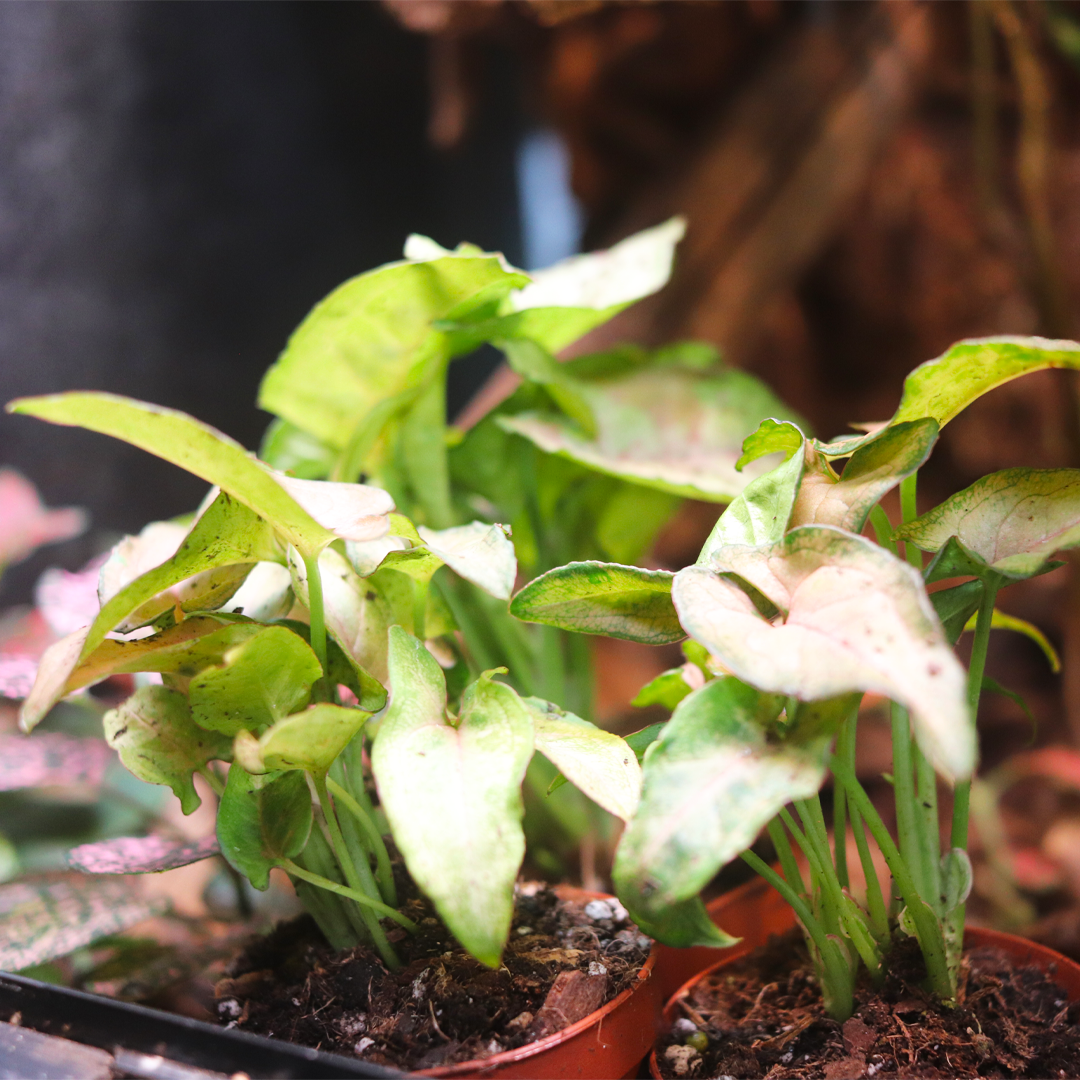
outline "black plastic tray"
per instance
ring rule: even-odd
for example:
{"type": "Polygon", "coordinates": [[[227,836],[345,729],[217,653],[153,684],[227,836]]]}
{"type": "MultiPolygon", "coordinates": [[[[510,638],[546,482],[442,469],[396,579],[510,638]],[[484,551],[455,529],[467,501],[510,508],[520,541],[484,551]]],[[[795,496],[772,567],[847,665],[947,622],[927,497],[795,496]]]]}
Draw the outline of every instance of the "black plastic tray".
{"type": "Polygon", "coordinates": [[[22,1026],[114,1052],[117,1047],[161,1056],[193,1066],[228,1074],[244,1072],[254,1080],[334,1080],[359,1077],[370,1078],[399,1077],[406,1075],[376,1065],[240,1031],[228,1030],[201,1021],[41,982],[26,977],[0,972],[0,1019],[5,1020],[19,1012],[22,1026]]]}

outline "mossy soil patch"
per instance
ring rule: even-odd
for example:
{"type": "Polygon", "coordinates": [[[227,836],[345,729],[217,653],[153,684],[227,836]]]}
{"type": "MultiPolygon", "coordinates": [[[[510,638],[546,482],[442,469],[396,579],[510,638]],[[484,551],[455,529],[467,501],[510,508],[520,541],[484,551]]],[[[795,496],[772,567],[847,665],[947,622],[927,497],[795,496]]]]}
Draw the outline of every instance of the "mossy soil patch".
{"type": "Polygon", "coordinates": [[[519,889],[510,939],[499,969],[489,969],[465,953],[422,899],[410,901],[402,910],[421,925],[418,935],[392,934],[404,967],[388,972],[372,950],[360,947],[335,954],[327,945],[309,917],[303,916],[250,943],[216,987],[218,1019],[229,1026],[406,1070],[431,1068],[490,1056],[552,1034],[594,1011],[632,984],[653,943],[632,924],[618,902],[560,900],[550,888],[526,885],[519,889]]]}
{"type": "Polygon", "coordinates": [[[1080,1003],[1069,1004],[1066,992],[1036,966],[1016,966],[1004,952],[988,947],[965,952],[959,1007],[948,1008],[918,989],[925,972],[918,949],[906,938],[893,953],[889,977],[878,992],[868,983],[859,989],[855,1014],[842,1025],[826,1016],[800,932],[793,931],[698,983],[683,1001],[671,1032],[660,1041],[657,1057],[666,1078],[730,1077],[775,1080],[855,1080],[862,1077],[946,1078],[1005,1077],[1080,1078],[1080,1003]]]}

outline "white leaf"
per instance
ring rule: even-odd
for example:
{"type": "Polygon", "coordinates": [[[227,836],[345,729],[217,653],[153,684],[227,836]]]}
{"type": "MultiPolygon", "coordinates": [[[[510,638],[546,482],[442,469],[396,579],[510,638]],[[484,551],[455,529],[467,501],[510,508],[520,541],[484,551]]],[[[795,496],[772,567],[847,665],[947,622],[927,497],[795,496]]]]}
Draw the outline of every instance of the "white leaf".
{"type": "Polygon", "coordinates": [[[321,525],[344,540],[365,541],[381,538],[389,531],[390,525],[387,515],[395,509],[393,499],[386,491],[369,485],[297,479],[274,470],[267,469],[274,478],[299,505],[321,525]]]}
{"type": "Polygon", "coordinates": [[[408,549],[411,545],[404,536],[386,535],[377,539],[368,541],[345,541],[346,554],[349,561],[360,576],[367,577],[376,571],[383,561],[391,552],[408,549]]]}
{"type": "Polygon", "coordinates": [[[418,532],[428,550],[461,576],[499,599],[510,600],[517,573],[516,557],[514,547],[501,526],[475,521],[467,525],[436,531],[419,525],[418,532]]]}
{"type": "Polygon", "coordinates": [[[263,622],[268,622],[287,615],[292,605],[292,579],[288,568],[278,563],[263,560],[254,566],[239,589],[229,600],[227,606],[230,612],[239,612],[248,617],[263,622]]]}

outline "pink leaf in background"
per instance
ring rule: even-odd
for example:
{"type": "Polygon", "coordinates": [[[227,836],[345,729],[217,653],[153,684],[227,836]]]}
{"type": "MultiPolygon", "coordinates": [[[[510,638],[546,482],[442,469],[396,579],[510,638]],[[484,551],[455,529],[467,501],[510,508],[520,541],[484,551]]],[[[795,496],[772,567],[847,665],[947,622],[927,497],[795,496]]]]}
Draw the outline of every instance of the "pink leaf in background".
{"type": "Polygon", "coordinates": [[[144,837],[128,837],[81,845],[66,853],[69,866],[85,873],[100,874],[123,874],[159,872],[190,864],[220,853],[217,837],[212,835],[196,842],[178,841],[152,835],[144,837]]]}
{"type": "Polygon", "coordinates": [[[42,733],[32,737],[23,735],[9,734],[0,735],[0,792],[44,786],[78,783],[100,784],[106,767],[114,755],[103,740],[95,738],[79,738],[57,733],[42,733]]]}
{"type": "Polygon", "coordinates": [[[35,590],[35,601],[39,610],[57,638],[65,636],[93,622],[100,609],[97,592],[100,569],[109,556],[106,552],[75,573],[53,568],[46,570],[38,580],[35,590]]]}
{"type": "Polygon", "coordinates": [[[49,510],[43,505],[33,484],[12,469],[0,469],[0,567],[23,559],[39,546],[77,536],[87,527],[87,516],[83,510],[75,508],[49,510]]]}
{"type": "Polygon", "coordinates": [[[15,699],[25,698],[29,693],[34,680],[40,656],[56,638],[44,617],[37,610],[12,609],[0,618],[0,697],[15,699]]]}

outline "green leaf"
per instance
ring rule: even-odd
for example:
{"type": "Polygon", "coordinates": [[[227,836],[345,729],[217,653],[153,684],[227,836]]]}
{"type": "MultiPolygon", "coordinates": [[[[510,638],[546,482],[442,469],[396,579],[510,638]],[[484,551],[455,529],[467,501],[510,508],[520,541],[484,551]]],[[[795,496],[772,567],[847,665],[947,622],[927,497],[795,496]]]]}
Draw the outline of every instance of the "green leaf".
{"type": "Polygon", "coordinates": [[[851,457],[838,479],[825,458],[808,442],[806,452],[806,465],[791,519],[792,526],[807,524],[833,525],[857,533],[861,531],[871,510],[884,495],[925,463],[936,441],[939,428],[934,419],[924,419],[896,424],[879,438],[857,450],[851,457]]]}
{"type": "Polygon", "coordinates": [[[447,526],[454,518],[450,497],[446,439],[446,359],[441,357],[415,398],[404,411],[400,423],[397,448],[419,513],[433,526],[447,526]]]}
{"type": "Polygon", "coordinates": [[[900,405],[888,424],[866,435],[842,437],[819,447],[829,457],[847,457],[861,446],[879,438],[891,427],[906,421],[933,418],[941,428],[978,398],[994,388],[1025,374],[1049,368],[1080,369],[1080,346],[1076,342],[1041,338],[1004,336],[995,338],[967,339],[952,346],[940,357],[923,363],[906,377],[900,405]]]}
{"type": "Polygon", "coordinates": [[[671,711],[690,693],[705,683],[700,669],[696,665],[688,663],[677,668],[669,669],[659,675],[641,688],[630,704],[639,708],[658,704],[671,711]]]}
{"type": "Polygon", "coordinates": [[[68,694],[116,674],[152,671],[189,677],[210,664],[219,663],[227,651],[254,636],[261,628],[255,624],[239,622],[223,626],[221,619],[210,616],[194,616],[156,635],[131,641],[105,640],[84,660],[79,659],[88,628],[75,632],[48,648],[39,663],[37,679],[20,712],[20,724],[25,731],[31,731],[58,701],[68,694]]]}
{"type": "Polygon", "coordinates": [[[535,748],[557,767],[564,776],[591,799],[610,813],[626,821],[632,817],[638,802],[641,783],[641,770],[634,752],[624,740],[540,698],[525,698],[525,703],[531,711],[535,734],[535,748]]]}
{"type": "Polygon", "coordinates": [[[624,833],[616,855],[614,875],[619,895],[630,910],[654,919],[670,905],[695,897],[721,867],[751,845],[760,831],[788,801],[817,794],[825,775],[830,736],[818,734],[800,741],[797,730],[779,744],[770,739],[767,727],[785,706],[781,695],[763,694],[733,678],[720,678],[709,683],[682,702],[645,758],[640,808],[624,833]]]}
{"type": "Polygon", "coordinates": [[[80,875],[72,879],[11,882],[0,886],[0,970],[17,971],[67,955],[102,938],[123,932],[136,924],[165,911],[168,905],[165,899],[146,897],[140,884],[127,879],[107,878],[85,878],[80,875]]]}
{"type": "Polygon", "coordinates": [[[347,447],[356,426],[381,402],[420,384],[430,357],[446,349],[445,336],[432,322],[452,315],[467,316],[472,308],[504,297],[513,289],[528,284],[527,276],[508,270],[497,256],[463,257],[453,255],[422,262],[405,262],[386,265],[345,282],[318,304],[294,332],[281,356],[267,373],[260,388],[259,405],[340,451],[347,447]]]}
{"type": "Polygon", "coordinates": [[[749,464],[772,453],[783,452],[785,462],[794,454],[802,451],[806,439],[801,430],[793,423],[786,421],[780,421],[767,417],[761,421],[757,429],[745,438],[742,443],[742,454],[734,466],[740,472],[749,464]]]}
{"type": "Polygon", "coordinates": [[[966,704],[965,674],[948,646],[917,572],[869,540],[829,526],[812,525],[795,528],[776,543],[764,548],[728,547],[717,549],[708,565],[685,568],[674,577],[672,597],[685,629],[738,678],[764,691],[787,694],[806,702],[858,691],[877,691],[910,709],[919,745],[936,768],[951,782],[972,775],[976,753],[974,727],[966,704]],[[759,611],[743,584],[775,606],[781,619],[775,624],[759,611]]]}
{"type": "MultiPolygon", "coordinates": [[[[1017,581],[1045,572],[1053,553],[1080,545],[1080,470],[1016,468],[990,474],[896,531],[896,538],[911,542],[924,551],[940,551],[954,536],[979,569],[969,571],[981,577],[989,570],[1017,581]]],[[[933,581],[942,577],[941,568],[935,568],[933,581]]]]}
{"type": "Polygon", "coordinates": [[[165,459],[217,486],[269,522],[280,535],[302,551],[312,553],[332,541],[335,536],[294,500],[268,470],[231,438],[181,412],[111,394],[96,392],[76,392],[18,399],[8,404],[7,411],[31,415],[64,426],[79,426],[118,438],[165,459]]]}
{"type": "Polygon", "coordinates": [[[727,546],[761,546],[778,542],[787,530],[803,474],[805,456],[795,453],[775,468],[747,484],[742,493],[732,501],[721,515],[701,550],[698,565],[706,565],[714,553],[727,546]]]}
{"type": "Polygon", "coordinates": [[[765,416],[789,412],[762,382],[732,367],[703,372],[652,363],[617,378],[577,384],[596,421],[596,439],[591,439],[560,416],[534,412],[498,416],[497,421],[502,428],[524,436],[544,451],[574,460],[589,468],[670,493],[715,502],[727,502],[742,492],[751,478],[764,470],[753,468],[748,477],[735,470],[743,439],[765,416]]]}
{"type": "Polygon", "coordinates": [[[313,818],[311,796],[304,773],[300,770],[253,775],[234,765],[230,770],[218,810],[217,833],[222,853],[231,866],[246,877],[257,890],[264,891],[269,887],[269,871],[283,859],[294,859],[304,848],[312,829],[313,818]]]}
{"type": "Polygon", "coordinates": [[[447,926],[471,954],[487,965],[497,967],[510,927],[514,882],[524,854],[523,807],[520,788],[533,748],[533,726],[529,710],[511,689],[484,676],[464,692],[459,719],[453,724],[447,717],[444,677],[440,668],[422,643],[396,625],[389,631],[392,698],[372,749],[372,762],[380,799],[394,838],[416,883],[431,898],[447,926]]]}
{"type": "Polygon", "coordinates": [[[1031,724],[1033,729],[1037,729],[1038,725],[1037,719],[1022,695],[1005,687],[988,676],[983,676],[981,684],[982,690],[1003,696],[1014,702],[1022,711],[1031,724]]]}
{"type": "Polygon", "coordinates": [[[243,729],[258,731],[284,717],[296,712],[308,703],[310,687],[323,673],[313,651],[300,637],[282,626],[262,628],[258,634],[225,654],[223,665],[205,668],[190,681],[189,694],[193,717],[201,727],[233,736],[243,729]]]}
{"type": "MultiPolygon", "coordinates": [[[[332,637],[327,640],[327,674],[332,685],[344,685],[357,697],[359,707],[370,714],[380,711],[387,703],[387,690],[377,679],[365,670],[332,637]]],[[[277,624],[286,627],[301,637],[306,643],[310,644],[310,625],[291,619],[280,619],[277,624]]],[[[385,669],[385,645],[382,654],[382,662],[385,669]]]]}
{"type": "MultiPolygon", "coordinates": [[[[386,635],[390,620],[389,608],[374,584],[356,574],[347,560],[333,548],[328,548],[319,555],[319,567],[323,591],[324,619],[330,636],[358,668],[383,684],[387,680],[386,635]]],[[[291,552],[289,562],[295,594],[302,604],[308,605],[307,573],[304,561],[291,552]]],[[[368,687],[366,692],[378,694],[374,687],[368,687]]],[[[369,705],[362,699],[363,708],[369,705]]]]}
{"type": "Polygon", "coordinates": [[[510,613],[524,621],[540,623],[578,632],[598,634],[650,644],[664,644],[679,640],[686,635],[679,623],[670,595],[672,575],[667,572],[590,561],[571,563],[547,572],[532,581],[517,593],[510,605],[510,613]]]}
{"type": "Polygon", "coordinates": [[[269,425],[260,446],[259,457],[274,469],[302,479],[321,480],[326,479],[334,468],[336,457],[334,450],[311,434],[285,420],[276,417],[269,425]]]}
{"type": "Polygon", "coordinates": [[[456,573],[498,599],[509,600],[512,594],[517,572],[517,563],[513,545],[502,526],[473,521],[469,524],[439,531],[420,526],[418,532],[428,550],[456,573]]]}
{"type": "MultiPolygon", "coordinates": [[[[994,608],[991,621],[991,629],[1005,629],[1020,633],[1032,640],[1041,650],[1049,663],[1053,673],[1058,674],[1062,668],[1060,658],[1051,643],[1038,627],[1027,621],[1013,616],[994,608]]],[[[977,619],[977,612],[971,615],[962,627],[964,631],[974,631],[977,619]]]]}
{"type": "Polygon", "coordinates": [[[647,727],[627,736],[625,740],[634,752],[640,764],[643,760],[645,752],[652,743],[656,741],[667,722],[661,722],[647,727]]]}
{"type": "Polygon", "coordinates": [[[549,352],[535,342],[527,339],[509,340],[497,342],[505,354],[511,369],[524,378],[544,387],[557,405],[580,429],[586,439],[594,440],[598,433],[596,419],[580,384],[549,352]]]}
{"type": "Polygon", "coordinates": [[[982,597],[983,585],[981,581],[975,580],[929,594],[930,600],[941,623],[946,637],[950,644],[955,645],[971,616],[977,613],[982,597]]]}
{"type": "Polygon", "coordinates": [[[193,782],[193,773],[202,769],[212,760],[229,761],[232,756],[231,742],[227,737],[202,729],[193,722],[187,699],[180,693],[159,685],[143,686],[117,708],[106,713],[103,722],[106,741],[118,753],[123,764],[137,777],[147,783],[169,786],[180,801],[183,814],[190,814],[202,804],[193,782]]]}
{"type": "Polygon", "coordinates": [[[316,774],[325,774],[337,757],[370,718],[371,714],[361,710],[324,703],[315,705],[305,711],[276,722],[257,739],[245,730],[235,737],[235,760],[250,773],[300,769],[316,774]]]}
{"type": "Polygon", "coordinates": [[[632,900],[624,899],[619,895],[640,930],[661,943],[676,948],[700,947],[727,948],[739,943],[742,939],[729,935],[711,921],[708,911],[700,898],[696,897],[668,906],[653,918],[631,908],[632,900]]]}
{"type": "Polygon", "coordinates": [[[595,539],[605,559],[622,564],[638,564],[652,547],[660,531],[674,516],[680,504],[680,497],[659,490],[630,483],[619,483],[601,511],[595,525],[595,539]]]}
{"type": "MultiPolygon", "coordinates": [[[[173,606],[180,599],[165,591],[194,576],[215,568],[239,569],[245,577],[255,562],[276,556],[273,533],[268,523],[241,502],[221,491],[169,559],[126,584],[112,595],[102,594],[103,605],[90,630],[83,647],[83,657],[88,656],[111,630],[119,626],[133,629],[173,606]],[[132,616],[136,612],[145,613],[150,619],[132,616]]],[[[197,590],[186,608],[181,600],[183,610],[198,610],[189,604],[212,601],[202,590],[197,590]]],[[[104,582],[122,580],[117,572],[104,575],[104,582]]],[[[220,598],[222,602],[235,592],[236,588],[220,598]]]]}

